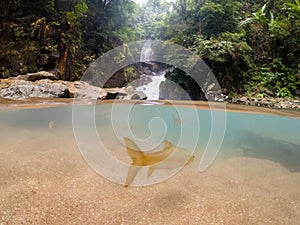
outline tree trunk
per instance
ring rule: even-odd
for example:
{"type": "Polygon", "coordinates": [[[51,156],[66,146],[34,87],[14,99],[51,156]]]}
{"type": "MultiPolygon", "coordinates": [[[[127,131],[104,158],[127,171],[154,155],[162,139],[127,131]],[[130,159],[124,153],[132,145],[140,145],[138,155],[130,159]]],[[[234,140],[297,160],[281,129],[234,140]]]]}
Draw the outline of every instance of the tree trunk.
{"type": "Polygon", "coordinates": [[[183,23],[186,25],[186,0],[180,0],[181,11],[183,23]]]}
{"type": "Polygon", "coordinates": [[[66,48],[63,52],[63,53],[60,58],[58,66],[59,74],[60,72],[60,77],[63,79],[65,79],[65,72],[67,60],[68,54],[68,47],[66,47],[66,48]]]}

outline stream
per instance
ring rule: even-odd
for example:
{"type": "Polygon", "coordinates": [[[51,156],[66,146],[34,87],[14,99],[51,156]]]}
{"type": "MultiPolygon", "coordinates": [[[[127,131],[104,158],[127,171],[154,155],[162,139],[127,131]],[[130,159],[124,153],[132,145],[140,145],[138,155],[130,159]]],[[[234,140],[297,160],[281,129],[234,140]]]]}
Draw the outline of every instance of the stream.
{"type": "Polygon", "coordinates": [[[151,79],[152,81],[147,84],[137,87],[136,90],[141,91],[145,93],[147,97],[147,100],[158,100],[160,99],[159,90],[161,82],[165,81],[166,80],[165,75],[166,71],[165,70],[157,73],[157,75],[143,75],[143,76],[151,79]]]}

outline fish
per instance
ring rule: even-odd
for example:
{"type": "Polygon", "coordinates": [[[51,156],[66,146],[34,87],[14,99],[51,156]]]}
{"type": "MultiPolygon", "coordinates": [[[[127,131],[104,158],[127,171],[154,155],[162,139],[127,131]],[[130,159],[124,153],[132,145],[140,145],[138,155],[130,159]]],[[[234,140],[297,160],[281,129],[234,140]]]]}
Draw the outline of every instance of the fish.
{"type": "Polygon", "coordinates": [[[48,125],[48,129],[51,130],[54,128],[55,124],[55,120],[53,120],[49,122],[48,125]]]}
{"type": "Polygon", "coordinates": [[[177,117],[174,113],[173,116],[174,126],[181,126],[183,122],[182,121],[178,115],[177,117]]]}
{"type": "Polygon", "coordinates": [[[162,143],[164,144],[163,150],[159,151],[155,151],[148,153],[142,151],[130,138],[124,137],[124,140],[127,152],[132,161],[131,165],[129,166],[125,183],[123,187],[128,187],[132,183],[140,169],[147,166],[149,167],[147,175],[148,179],[153,173],[157,169],[172,169],[180,167],[184,165],[188,165],[192,163],[194,159],[194,155],[190,152],[185,149],[174,146],[170,141],[166,140],[162,143]]]}

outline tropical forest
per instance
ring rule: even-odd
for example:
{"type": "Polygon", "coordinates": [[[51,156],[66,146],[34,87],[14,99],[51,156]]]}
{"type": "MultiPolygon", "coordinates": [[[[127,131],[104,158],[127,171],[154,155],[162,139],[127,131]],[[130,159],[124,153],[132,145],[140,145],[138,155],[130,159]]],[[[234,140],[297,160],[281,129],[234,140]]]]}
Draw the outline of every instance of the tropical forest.
{"type": "Polygon", "coordinates": [[[300,224],[300,7],[300,0],[0,0],[0,224],[69,225],[73,224],[126,225],[195,225],[230,224],[253,225],[259,224],[292,225],[300,224]]]}
{"type": "MultiPolygon", "coordinates": [[[[2,0],[0,4],[0,16],[1,20],[0,33],[0,75],[2,79],[39,71],[47,71],[57,74],[61,80],[70,81],[80,80],[89,65],[100,56],[112,49],[123,44],[141,40],[156,40],[167,41],[185,47],[204,60],[216,77],[224,94],[230,97],[239,96],[295,98],[300,96],[300,1],[296,0],[173,0],[166,1],[160,0],[137,1],[125,0],[2,0]]],[[[191,89],[190,79],[183,71],[175,69],[165,76],[187,89],[191,89]]],[[[134,77],[134,69],[127,68],[123,71],[127,77],[134,77]]]]}

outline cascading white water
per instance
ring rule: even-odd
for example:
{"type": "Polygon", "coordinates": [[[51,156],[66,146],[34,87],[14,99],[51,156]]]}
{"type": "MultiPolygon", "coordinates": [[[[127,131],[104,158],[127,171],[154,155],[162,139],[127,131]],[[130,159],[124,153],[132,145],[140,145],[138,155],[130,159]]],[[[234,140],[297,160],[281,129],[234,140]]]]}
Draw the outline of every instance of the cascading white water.
{"type": "MultiPolygon", "coordinates": [[[[145,85],[137,87],[136,90],[141,91],[143,91],[146,95],[148,100],[158,100],[159,98],[159,88],[162,81],[165,81],[165,75],[166,71],[165,70],[157,73],[154,73],[154,75],[149,75],[143,74],[143,77],[146,77],[152,79],[150,80],[152,81],[145,85]]],[[[155,61],[153,58],[153,51],[151,47],[152,40],[147,40],[144,44],[141,52],[140,61],[142,62],[146,62],[155,61]]]]}
{"type": "Polygon", "coordinates": [[[147,40],[143,45],[141,52],[140,61],[142,62],[146,62],[153,61],[153,51],[151,47],[152,40],[151,42],[151,40],[147,40]]]}
{"type": "Polygon", "coordinates": [[[144,75],[146,78],[146,76],[150,78],[152,81],[147,84],[136,88],[136,90],[144,92],[146,95],[148,100],[158,100],[159,98],[159,89],[161,82],[166,80],[165,75],[165,71],[162,71],[157,74],[159,75],[154,76],[148,75],[144,75]]]}

